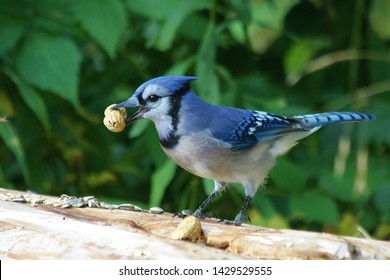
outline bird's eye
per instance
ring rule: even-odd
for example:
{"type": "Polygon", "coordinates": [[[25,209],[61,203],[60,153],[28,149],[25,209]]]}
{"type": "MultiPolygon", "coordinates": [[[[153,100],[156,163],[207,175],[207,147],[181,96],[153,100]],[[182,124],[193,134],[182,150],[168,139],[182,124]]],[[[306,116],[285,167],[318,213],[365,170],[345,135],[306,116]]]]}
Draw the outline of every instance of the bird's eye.
{"type": "Polygon", "coordinates": [[[158,101],[158,100],[160,97],[156,95],[151,95],[146,99],[151,102],[154,102],[158,101]]]}

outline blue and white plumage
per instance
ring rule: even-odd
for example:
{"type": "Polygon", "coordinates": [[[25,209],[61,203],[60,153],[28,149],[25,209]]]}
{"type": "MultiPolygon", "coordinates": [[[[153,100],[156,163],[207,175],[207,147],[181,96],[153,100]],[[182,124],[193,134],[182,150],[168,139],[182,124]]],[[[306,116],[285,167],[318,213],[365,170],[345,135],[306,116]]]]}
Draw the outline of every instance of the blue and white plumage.
{"type": "Polygon", "coordinates": [[[369,120],[374,119],[374,115],[346,112],[334,112],[297,116],[289,118],[259,111],[245,110],[209,104],[198,97],[191,89],[191,82],[197,78],[184,76],[165,76],[150,80],[141,85],[128,100],[113,107],[113,109],[124,107],[139,107],[138,111],[125,122],[129,124],[138,119],[143,118],[152,120],[156,127],[161,145],[166,154],[186,170],[200,177],[213,179],[215,183],[214,191],[198,208],[192,215],[200,218],[204,217],[203,210],[230,182],[241,183],[245,190],[246,200],[241,210],[233,221],[224,221],[238,226],[249,217],[244,214],[251,199],[275,163],[276,157],[286,152],[295,145],[297,141],[309,135],[325,125],[335,123],[369,120]]]}

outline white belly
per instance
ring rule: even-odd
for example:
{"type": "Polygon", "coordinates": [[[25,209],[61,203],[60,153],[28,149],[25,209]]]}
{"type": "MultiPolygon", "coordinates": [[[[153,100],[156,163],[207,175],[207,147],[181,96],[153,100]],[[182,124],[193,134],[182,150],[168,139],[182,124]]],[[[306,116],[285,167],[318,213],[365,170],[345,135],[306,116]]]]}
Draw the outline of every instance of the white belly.
{"type": "Polygon", "coordinates": [[[181,136],[179,143],[174,150],[164,149],[167,155],[174,160],[177,164],[191,173],[201,177],[228,183],[233,182],[240,183],[244,185],[253,185],[256,189],[263,181],[269,170],[275,164],[275,159],[272,154],[268,152],[271,143],[266,142],[259,144],[254,148],[250,149],[233,151],[228,144],[202,135],[196,136],[181,136]]]}
{"type": "Polygon", "coordinates": [[[241,183],[245,190],[246,195],[253,196],[259,187],[263,182],[269,171],[274,165],[276,161],[276,157],[286,152],[297,143],[298,140],[307,136],[319,128],[315,128],[304,133],[287,135],[278,139],[271,141],[260,142],[250,149],[232,150],[230,144],[215,139],[205,132],[195,134],[182,136],[179,142],[174,149],[164,149],[167,155],[174,160],[177,164],[191,173],[204,178],[212,179],[216,181],[228,183],[241,183]]]}

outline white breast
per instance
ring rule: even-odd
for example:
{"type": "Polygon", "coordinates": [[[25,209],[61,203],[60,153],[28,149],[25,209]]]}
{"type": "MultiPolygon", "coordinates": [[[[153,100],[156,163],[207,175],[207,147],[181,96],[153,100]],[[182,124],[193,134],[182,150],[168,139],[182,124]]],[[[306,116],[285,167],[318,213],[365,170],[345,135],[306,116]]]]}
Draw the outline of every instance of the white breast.
{"type": "Polygon", "coordinates": [[[173,149],[164,149],[167,155],[175,161],[183,168],[192,173],[198,176],[228,183],[233,182],[240,183],[244,185],[250,185],[251,192],[255,192],[258,187],[263,181],[269,170],[275,164],[275,159],[269,152],[270,143],[265,143],[259,144],[251,149],[233,151],[228,144],[213,138],[206,132],[182,136],[177,146],[173,149]]]}

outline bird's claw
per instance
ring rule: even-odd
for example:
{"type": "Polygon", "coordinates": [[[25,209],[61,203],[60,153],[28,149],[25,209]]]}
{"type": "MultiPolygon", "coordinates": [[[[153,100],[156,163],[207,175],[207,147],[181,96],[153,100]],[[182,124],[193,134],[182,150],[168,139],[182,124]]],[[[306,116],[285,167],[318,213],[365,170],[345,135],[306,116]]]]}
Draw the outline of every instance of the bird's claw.
{"type": "Polygon", "coordinates": [[[216,219],[217,217],[215,213],[213,212],[209,212],[205,213],[201,213],[200,215],[193,215],[196,217],[200,219],[210,218],[214,218],[216,219]]]}
{"type": "Polygon", "coordinates": [[[251,223],[251,219],[246,215],[242,213],[239,213],[235,218],[234,220],[226,220],[224,219],[218,220],[218,223],[222,223],[228,225],[240,226],[243,222],[248,221],[251,223]]]}
{"type": "Polygon", "coordinates": [[[180,213],[175,213],[173,216],[173,217],[184,218],[188,216],[193,216],[199,219],[212,218],[217,218],[216,214],[213,212],[202,213],[201,211],[197,211],[193,212],[191,210],[187,209],[186,210],[182,210],[182,212],[180,213]]]}
{"type": "Polygon", "coordinates": [[[181,213],[177,213],[173,214],[173,217],[184,218],[188,216],[194,215],[193,214],[193,212],[191,210],[187,209],[183,210],[182,209],[181,213]]]}

